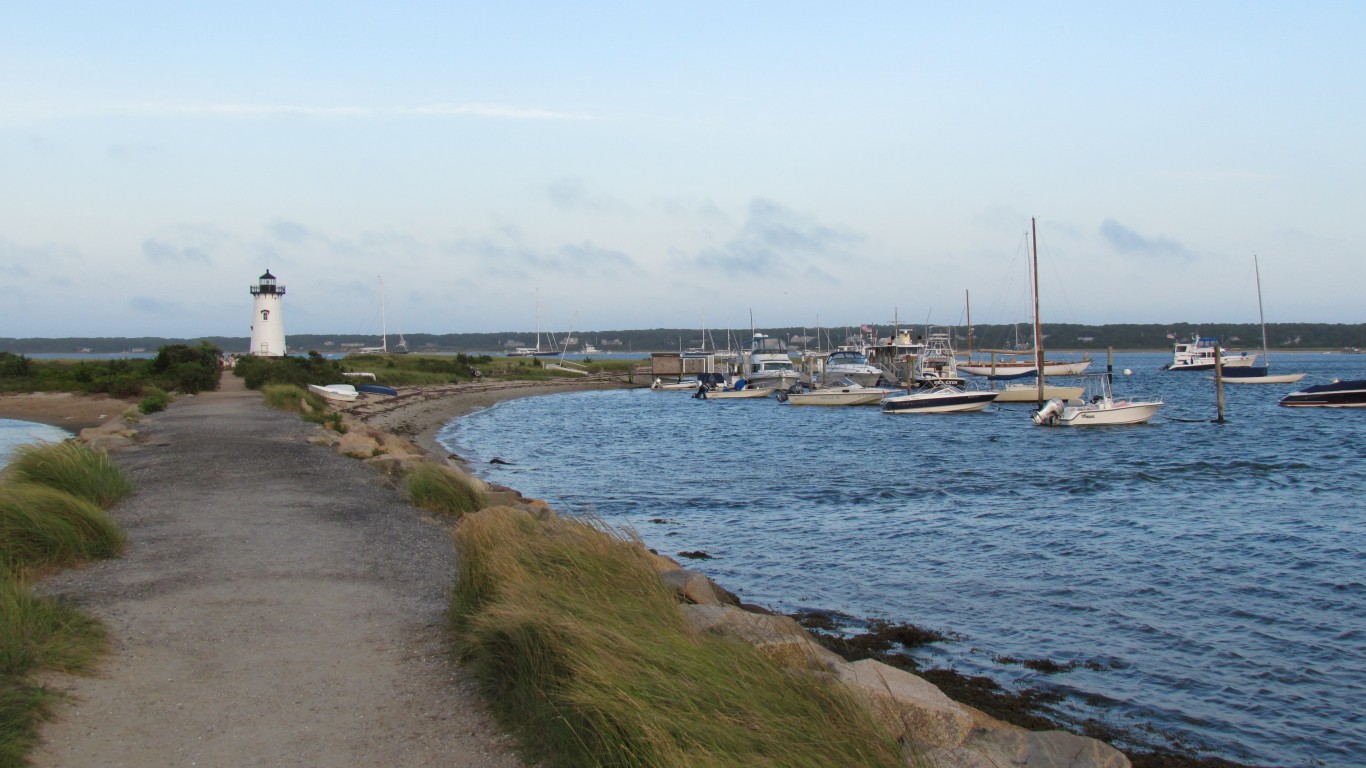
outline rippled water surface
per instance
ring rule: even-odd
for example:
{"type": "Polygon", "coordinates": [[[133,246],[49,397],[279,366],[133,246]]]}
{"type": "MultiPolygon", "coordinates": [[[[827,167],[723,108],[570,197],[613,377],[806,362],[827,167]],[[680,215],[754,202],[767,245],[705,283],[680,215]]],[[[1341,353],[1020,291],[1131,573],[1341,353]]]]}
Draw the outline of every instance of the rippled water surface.
{"type": "MultiPolygon", "coordinates": [[[[1295,385],[1228,386],[1226,424],[1184,422],[1216,415],[1215,387],[1200,374],[1161,372],[1162,354],[1118,354],[1115,367],[1135,372],[1116,381],[1117,394],[1159,394],[1169,403],[1151,426],[1049,430],[1031,425],[1027,406],[1001,406],[982,414],[884,416],[875,408],[801,408],[768,401],[700,401],[683,394],[634,390],[578,393],[510,401],[451,423],[441,441],[474,462],[485,478],[634,529],[663,554],[701,549],[714,557],[695,566],[747,599],[782,610],[819,609],[912,622],[960,636],[927,652],[933,663],[1015,684],[1051,687],[1069,694],[1064,711],[1132,728],[1152,726],[1231,759],[1279,765],[1362,765],[1366,741],[1366,410],[1285,409],[1275,402],[1295,385]],[[995,661],[1003,656],[1095,663],[1064,674],[1045,675],[995,661]],[[495,455],[512,466],[487,465],[495,455]]],[[[1310,372],[1301,385],[1366,376],[1366,356],[1276,355],[1277,369],[1310,372]]]]}
{"type": "Polygon", "coordinates": [[[21,445],[39,442],[56,442],[69,438],[71,434],[59,428],[30,422],[6,419],[0,419],[0,467],[6,466],[14,450],[21,445]]]}

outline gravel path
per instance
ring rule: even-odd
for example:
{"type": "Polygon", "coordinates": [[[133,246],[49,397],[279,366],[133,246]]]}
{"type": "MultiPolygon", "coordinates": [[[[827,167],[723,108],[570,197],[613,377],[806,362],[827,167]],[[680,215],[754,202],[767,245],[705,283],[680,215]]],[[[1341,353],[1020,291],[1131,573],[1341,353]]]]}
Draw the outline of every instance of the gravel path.
{"type": "Polygon", "coordinates": [[[97,678],[61,680],[76,696],[43,731],[45,744],[33,757],[36,766],[516,766],[521,764],[478,700],[468,674],[449,661],[442,627],[455,556],[446,532],[411,507],[369,467],[303,441],[313,428],[294,415],[269,409],[235,377],[224,376],[224,390],[179,400],[170,409],[141,422],[145,442],[113,455],[135,482],[136,494],[112,510],[132,540],[125,557],[54,576],[41,586],[104,619],[115,642],[97,678]]]}

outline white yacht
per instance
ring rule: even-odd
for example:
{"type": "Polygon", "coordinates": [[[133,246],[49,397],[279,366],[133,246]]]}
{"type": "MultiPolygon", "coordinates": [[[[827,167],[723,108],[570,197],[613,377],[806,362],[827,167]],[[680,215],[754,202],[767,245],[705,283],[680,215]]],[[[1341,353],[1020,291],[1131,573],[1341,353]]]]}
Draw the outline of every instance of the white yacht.
{"type": "Polygon", "coordinates": [[[800,376],[789,354],[784,340],[756,332],[753,336],[750,349],[744,359],[744,377],[752,387],[761,388],[769,387],[785,391],[800,382],[800,376]]]}

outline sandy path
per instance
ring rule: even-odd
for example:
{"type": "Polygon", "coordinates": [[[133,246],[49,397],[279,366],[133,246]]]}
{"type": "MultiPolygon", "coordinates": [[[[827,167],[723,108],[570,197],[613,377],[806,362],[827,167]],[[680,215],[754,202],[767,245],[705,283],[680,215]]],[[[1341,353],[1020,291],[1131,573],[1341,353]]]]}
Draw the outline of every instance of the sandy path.
{"type": "Polygon", "coordinates": [[[223,391],[185,398],[139,425],[148,441],[114,455],[136,484],[136,494],[112,510],[131,537],[126,556],[44,581],[43,592],[62,595],[106,621],[115,647],[96,678],[63,680],[77,697],[42,731],[45,744],[33,757],[36,766],[513,766],[521,764],[479,703],[467,674],[449,661],[443,638],[444,610],[453,568],[453,550],[445,532],[423,518],[366,466],[303,441],[313,428],[291,414],[268,409],[234,377],[225,376],[223,391]]]}

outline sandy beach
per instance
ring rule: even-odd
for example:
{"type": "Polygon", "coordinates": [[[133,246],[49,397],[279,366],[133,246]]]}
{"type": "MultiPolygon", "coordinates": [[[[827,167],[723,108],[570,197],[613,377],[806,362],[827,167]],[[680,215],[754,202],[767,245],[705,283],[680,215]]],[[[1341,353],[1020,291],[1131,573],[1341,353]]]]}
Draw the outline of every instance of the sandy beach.
{"type": "Polygon", "coordinates": [[[436,442],[436,436],[443,426],[456,418],[510,399],[568,392],[620,388],[630,386],[618,380],[591,379],[566,379],[543,381],[505,381],[475,382],[427,387],[400,387],[398,397],[369,400],[346,407],[345,412],[380,429],[409,439],[421,447],[436,454],[449,454],[448,449],[436,442]]]}
{"type": "Polygon", "coordinates": [[[85,428],[97,426],[135,406],[134,402],[101,395],[86,395],[63,392],[47,392],[0,395],[0,418],[41,423],[65,429],[74,434],[85,428]]]}

